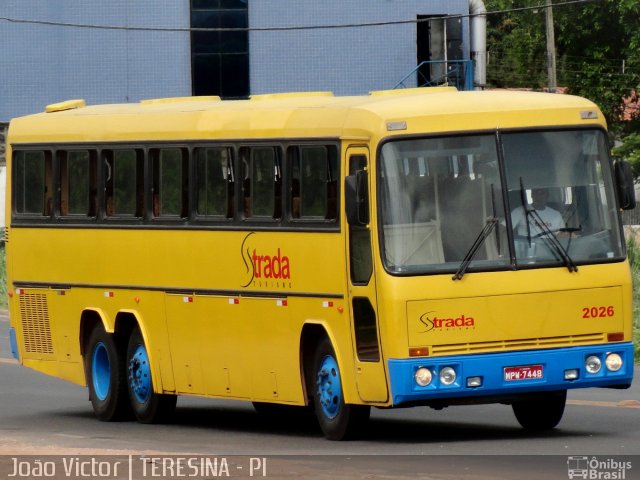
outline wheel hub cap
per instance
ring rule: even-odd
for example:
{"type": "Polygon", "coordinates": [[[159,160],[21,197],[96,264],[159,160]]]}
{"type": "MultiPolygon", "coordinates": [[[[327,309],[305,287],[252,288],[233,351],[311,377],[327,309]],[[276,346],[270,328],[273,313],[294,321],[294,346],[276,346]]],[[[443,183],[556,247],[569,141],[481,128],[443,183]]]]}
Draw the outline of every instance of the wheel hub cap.
{"type": "Polygon", "coordinates": [[[144,403],[149,399],[151,392],[151,375],[148,358],[145,347],[139,344],[134,352],[134,353],[129,362],[128,369],[128,376],[130,388],[138,402],[144,403]]]}
{"type": "Polygon", "coordinates": [[[335,418],[339,413],[342,395],[340,378],[338,366],[334,358],[330,356],[326,356],[322,361],[319,369],[317,373],[317,378],[316,382],[318,398],[320,403],[320,406],[325,416],[329,418],[335,418]]]}
{"type": "Polygon", "coordinates": [[[92,379],[93,389],[97,398],[101,401],[104,401],[108,396],[110,388],[110,361],[107,349],[103,341],[96,344],[93,352],[91,368],[92,370],[92,379]]]}

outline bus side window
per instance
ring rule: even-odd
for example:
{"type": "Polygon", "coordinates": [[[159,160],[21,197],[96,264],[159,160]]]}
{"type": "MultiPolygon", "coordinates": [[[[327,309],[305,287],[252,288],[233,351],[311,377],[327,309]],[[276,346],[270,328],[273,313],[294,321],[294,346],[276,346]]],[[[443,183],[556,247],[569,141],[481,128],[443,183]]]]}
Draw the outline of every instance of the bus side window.
{"type": "Polygon", "coordinates": [[[291,216],[295,219],[337,219],[337,149],[332,146],[301,146],[289,148],[289,154],[291,173],[290,179],[291,205],[291,216]]]}
{"type": "Polygon", "coordinates": [[[144,156],[142,150],[130,149],[104,151],[104,154],[105,210],[107,216],[142,218],[144,210],[144,156]]]}
{"type": "Polygon", "coordinates": [[[89,218],[96,218],[97,206],[97,155],[95,151],[81,150],[59,152],[60,212],[60,216],[83,216],[89,218]]]}
{"type": "Polygon", "coordinates": [[[231,147],[217,147],[215,148],[200,148],[195,150],[197,195],[196,204],[196,214],[200,216],[209,216],[227,218],[234,218],[234,171],[231,147]]]}
{"type": "Polygon", "coordinates": [[[152,176],[153,180],[152,193],[152,213],[154,217],[183,218],[188,217],[188,154],[186,149],[174,148],[167,148],[163,149],[152,149],[150,153],[152,161],[152,176]]]}
{"type": "Polygon", "coordinates": [[[289,173],[290,184],[289,188],[290,194],[290,205],[291,217],[298,220],[301,216],[301,208],[300,203],[301,203],[300,170],[300,147],[291,147],[288,149],[289,167],[290,175],[289,173]]]}
{"type": "Polygon", "coordinates": [[[14,189],[14,213],[19,214],[50,216],[52,212],[52,154],[47,151],[15,151],[14,156],[14,189]]]}
{"type": "Polygon", "coordinates": [[[281,169],[277,147],[244,147],[240,149],[241,167],[243,182],[244,218],[264,218],[279,219],[281,215],[281,169]]]}

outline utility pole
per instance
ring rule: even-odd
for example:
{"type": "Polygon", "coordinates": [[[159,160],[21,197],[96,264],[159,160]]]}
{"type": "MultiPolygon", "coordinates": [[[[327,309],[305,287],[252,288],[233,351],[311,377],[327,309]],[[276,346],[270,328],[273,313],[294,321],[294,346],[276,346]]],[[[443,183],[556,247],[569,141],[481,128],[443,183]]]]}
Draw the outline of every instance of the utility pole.
{"type": "Polygon", "coordinates": [[[546,35],[547,51],[548,73],[548,88],[551,93],[555,93],[557,85],[556,66],[556,55],[555,44],[554,25],[552,5],[552,0],[546,0],[545,16],[546,22],[546,35]]]}

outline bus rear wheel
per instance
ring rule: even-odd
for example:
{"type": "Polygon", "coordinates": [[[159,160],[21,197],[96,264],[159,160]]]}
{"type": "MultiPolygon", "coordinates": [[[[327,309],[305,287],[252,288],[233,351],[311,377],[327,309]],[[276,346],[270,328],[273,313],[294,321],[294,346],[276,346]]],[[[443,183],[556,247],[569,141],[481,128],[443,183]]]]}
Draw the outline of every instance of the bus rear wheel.
{"type": "Polygon", "coordinates": [[[84,361],[90,400],[96,417],[102,421],[115,421],[127,418],[131,412],[127,396],[126,377],[122,355],[113,335],[107,333],[101,325],[96,325],[91,331],[86,345],[84,361]]]}
{"type": "Polygon", "coordinates": [[[520,425],[527,430],[534,431],[543,431],[552,429],[558,425],[562,418],[564,412],[566,401],[566,390],[561,391],[540,393],[523,401],[516,402],[512,404],[513,411],[520,425]]]}
{"type": "Polygon", "coordinates": [[[313,364],[313,373],[311,390],[313,394],[314,406],[319,425],[326,438],[330,440],[343,440],[355,437],[368,420],[370,412],[370,406],[345,404],[340,371],[335,353],[329,340],[325,337],[318,346],[315,352],[313,364]]]}
{"type": "Polygon", "coordinates": [[[130,403],[134,413],[140,423],[158,423],[168,420],[175,410],[177,397],[173,395],[158,394],[154,392],[149,358],[140,329],[136,327],[131,334],[128,344],[126,360],[127,382],[130,403]]]}

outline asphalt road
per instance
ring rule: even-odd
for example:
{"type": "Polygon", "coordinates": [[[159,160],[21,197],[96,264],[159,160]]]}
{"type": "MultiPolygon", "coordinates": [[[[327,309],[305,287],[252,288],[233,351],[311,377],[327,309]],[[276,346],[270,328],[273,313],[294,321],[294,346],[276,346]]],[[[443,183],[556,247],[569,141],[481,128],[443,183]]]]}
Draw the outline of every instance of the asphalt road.
{"type": "MultiPolygon", "coordinates": [[[[439,412],[425,407],[393,410],[372,410],[371,420],[362,439],[348,442],[332,442],[324,439],[312,419],[301,417],[274,419],[258,415],[249,403],[180,397],[174,422],[167,425],[144,425],[133,422],[103,423],[94,419],[86,389],[20,367],[10,358],[7,315],[0,312],[0,456],[0,477],[10,469],[11,458],[33,455],[113,455],[125,458],[202,455],[230,459],[232,476],[248,476],[249,462],[268,457],[267,478],[471,478],[567,478],[567,462],[570,457],[606,460],[622,455],[634,463],[625,473],[624,479],[640,478],[640,368],[636,367],[635,384],[628,390],[590,389],[570,392],[563,420],[556,430],[543,434],[529,434],[520,428],[508,406],[498,405],[451,407],[439,412]]],[[[610,461],[601,468],[612,467],[610,461]]]]}

